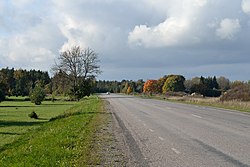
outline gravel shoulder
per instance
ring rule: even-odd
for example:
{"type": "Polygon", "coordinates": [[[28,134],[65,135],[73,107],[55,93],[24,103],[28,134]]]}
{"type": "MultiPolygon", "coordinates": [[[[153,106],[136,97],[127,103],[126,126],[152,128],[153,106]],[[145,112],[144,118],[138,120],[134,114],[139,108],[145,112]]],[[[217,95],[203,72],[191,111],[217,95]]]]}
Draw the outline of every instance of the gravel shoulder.
{"type": "Polygon", "coordinates": [[[99,163],[97,164],[93,164],[93,166],[117,166],[121,167],[130,166],[136,166],[135,161],[132,155],[131,155],[129,147],[127,143],[122,129],[119,124],[109,103],[109,102],[104,100],[104,109],[102,117],[102,122],[96,134],[95,141],[94,139],[95,150],[99,153],[95,153],[92,155],[97,155],[99,159],[99,163]]]}

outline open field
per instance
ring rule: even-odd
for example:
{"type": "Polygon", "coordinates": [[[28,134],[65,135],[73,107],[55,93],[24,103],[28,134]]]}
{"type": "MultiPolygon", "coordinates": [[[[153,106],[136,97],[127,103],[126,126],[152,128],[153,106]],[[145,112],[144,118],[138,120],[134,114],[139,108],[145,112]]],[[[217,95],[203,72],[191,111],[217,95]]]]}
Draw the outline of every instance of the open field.
{"type": "Polygon", "coordinates": [[[76,104],[75,102],[57,101],[53,102],[49,101],[44,101],[41,105],[37,106],[32,103],[29,101],[23,101],[24,98],[16,98],[14,99],[18,101],[5,101],[0,103],[0,148],[4,145],[12,142],[30,130],[35,129],[45,122],[48,122],[51,117],[54,117],[60,114],[61,114],[71,107],[76,104]],[[39,115],[39,119],[38,120],[32,119],[27,115],[34,111],[39,115]]]}
{"type": "Polygon", "coordinates": [[[104,122],[101,120],[105,117],[102,111],[102,102],[96,96],[87,98],[77,103],[73,102],[63,102],[57,101],[53,103],[51,102],[43,102],[41,106],[36,106],[28,102],[4,102],[0,104],[0,109],[1,117],[0,128],[1,132],[0,137],[1,144],[0,149],[0,166],[85,166],[88,164],[99,164],[99,159],[98,154],[93,145],[95,133],[100,125],[104,122]],[[33,111],[38,112],[40,119],[38,120],[29,119],[28,114],[33,111]]]}

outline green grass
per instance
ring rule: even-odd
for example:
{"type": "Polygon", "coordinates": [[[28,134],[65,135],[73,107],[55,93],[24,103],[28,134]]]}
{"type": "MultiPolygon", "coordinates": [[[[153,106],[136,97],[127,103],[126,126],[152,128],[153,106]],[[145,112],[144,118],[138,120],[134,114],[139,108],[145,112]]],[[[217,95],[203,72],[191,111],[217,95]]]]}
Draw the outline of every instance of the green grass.
{"type": "Polygon", "coordinates": [[[54,117],[60,114],[61,114],[71,107],[77,103],[73,102],[57,101],[53,102],[49,101],[45,101],[40,105],[37,106],[32,103],[29,101],[24,101],[20,98],[19,97],[18,101],[5,101],[0,103],[0,148],[4,145],[12,142],[30,130],[39,127],[42,123],[47,122],[48,122],[51,117],[54,117]],[[39,119],[38,120],[32,119],[27,115],[34,111],[39,115],[39,119]]]}
{"type": "MultiPolygon", "coordinates": [[[[96,97],[92,97],[83,100],[72,107],[69,104],[73,102],[56,102],[54,103],[48,102],[39,107],[34,106],[37,112],[43,120],[30,120],[26,115],[32,110],[28,107],[23,103],[18,105],[20,109],[20,106],[26,106],[25,108],[30,110],[28,111],[22,110],[20,117],[15,108],[11,110],[12,116],[9,116],[6,112],[5,114],[9,121],[10,127],[14,127],[15,132],[7,132],[10,133],[18,133],[16,129],[23,128],[22,124],[26,124],[25,127],[29,126],[28,130],[24,129],[25,132],[21,134],[19,138],[8,144],[3,145],[0,149],[0,166],[68,166],[86,166],[99,164],[99,157],[96,149],[93,145],[95,133],[102,122],[102,119],[104,115],[102,111],[102,101],[96,97]],[[64,115],[60,110],[64,110],[71,107],[64,115]],[[25,123],[19,124],[20,120],[25,123]],[[50,107],[55,109],[49,110],[50,107]],[[48,119],[54,120],[49,122],[48,119]],[[51,114],[52,110],[54,114],[51,114]],[[13,122],[19,122],[14,124],[13,122]],[[50,118],[54,117],[54,119],[50,118]]],[[[5,102],[0,105],[3,106],[7,106],[14,103],[9,104],[5,102]]],[[[0,125],[3,129],[5,126],[0,125]]],[[[15,135],[20,135],[18,134],[12,134],[15,135]]]]}

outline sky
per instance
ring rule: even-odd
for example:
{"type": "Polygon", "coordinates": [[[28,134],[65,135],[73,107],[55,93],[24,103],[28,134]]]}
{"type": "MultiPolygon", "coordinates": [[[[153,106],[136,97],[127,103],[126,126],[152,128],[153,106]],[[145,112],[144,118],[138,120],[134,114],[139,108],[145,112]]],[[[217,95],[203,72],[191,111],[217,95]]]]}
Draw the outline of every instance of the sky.
{"type": "Polygon", "coordinates": [[[37,69],[49,72],[60,53],[76,45],[85,48],[91,48],[97,53],[101,61],[100,66],[103,73],[96,78],[103,80],[116,80],[129,79],[133,80],[144,79],[157,79],[165,75],[174,74],[179,74],[184,76],[188,79],[198,76],[223,76],[232,80],[241,80],[246,81],[250,80],[250,0],[126,0],[12,0],[0,0],[0,68],[10,67],[8,68],[37,69]]]}

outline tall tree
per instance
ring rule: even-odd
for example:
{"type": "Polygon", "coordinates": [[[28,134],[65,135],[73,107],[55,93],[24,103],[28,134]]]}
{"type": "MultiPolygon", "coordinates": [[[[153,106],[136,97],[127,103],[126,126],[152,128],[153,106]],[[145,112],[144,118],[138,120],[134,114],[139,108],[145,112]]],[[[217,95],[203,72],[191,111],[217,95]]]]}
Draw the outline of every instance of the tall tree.
{"type": "Polygon", "coordinates": [[[158,89],[157,80],[147,80],[144,85],[143,90],[144,93],[150,93],[150,94],[154,93],[158,93],[158,89]]]}
{"type": "Polygon", "coordinates": [[[57,72],[60,70],[68,75],[72,82],[72,93],[76,98],[76,95],[79,90],[79,85],[81,85],[86,79],[95,77],[96,76],[101,73],[99,64],[100,60],[99,61],[98,56],[91,48],[83,49],[79,46],[75,46],[70,49],[61,53],[58,59],[58,61],[53,68],[53,70],[57,72]]]}
{"type": "Polygon", "coordinates": [[[168,76],[162,88],[162,92],[165,93],[169,91],[172,92],[184,91],[185,89],[184,82],[185,80],[184,76],[180,75],[171,75],[169,76],[168,76]]]}
{"type": "Polygon", "coordinates": [[[218,78],[217,81],[220,89],[224,91],[228,90],[230,87],[230,80],[222,76],[218,78]]]}

